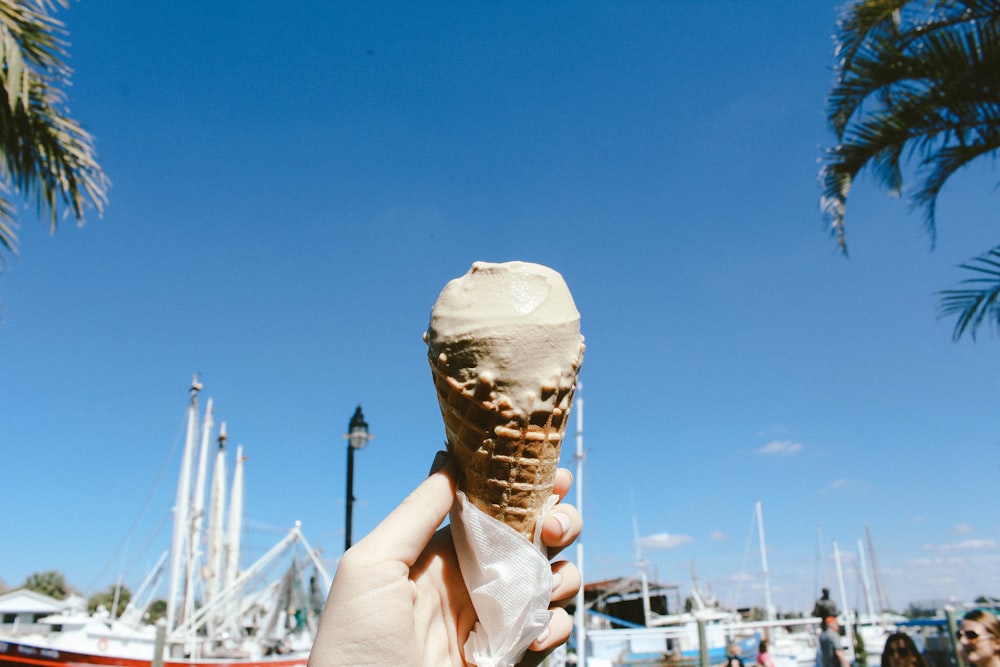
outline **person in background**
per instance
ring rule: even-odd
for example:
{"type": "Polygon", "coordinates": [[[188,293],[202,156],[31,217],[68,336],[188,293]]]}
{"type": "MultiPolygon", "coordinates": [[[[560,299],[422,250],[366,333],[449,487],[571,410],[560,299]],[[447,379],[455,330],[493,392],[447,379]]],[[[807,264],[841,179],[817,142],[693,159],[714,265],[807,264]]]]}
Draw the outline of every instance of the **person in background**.
{"type": "Polygon", "coordinates": [[[821,589],[821,597],[816,602],[812,612],[812,616],[823,619],[829,616],[838,616],[839,612],[837,605],[830,597],[830,589],[825,587],[821,589]]]}
{"type": "Polygon", "coordinates": [[[957,634],[961,654],[965,663],[971,667],[1000,667],[1000,620],[992,613],[981,610],[973,610],[964,616],[957,634]]]}
{"type": "Polygon", "coordinates": [[[773,659],[768,652],[768,643],[766,639],[762,639],[759,644],[758,650],[757,663],[758,667],[776,667],[773,659]]]}
{"type": "Polygon", "coordinates": [[[889,636],[885,643],[881,659],[881,667],[927,667],[924,657],[917,648],[913,640],[907,633],[898,632],[889,636]]]}
{"type": "Polygon", "coordinates": [[[728,645],[727,652],[726,667],[745,667],[742,658],[740,657],[741,649],[737,643],[733,642],[728,645]]]}
{"type": "Polygon", "coordinates": [[[826,616],[823,623],[824,629],[819,638],[819,651],[820,663],[816,667],[851,667],[844,649],[840,633],[840,624],[835,616],[826,616]]]}

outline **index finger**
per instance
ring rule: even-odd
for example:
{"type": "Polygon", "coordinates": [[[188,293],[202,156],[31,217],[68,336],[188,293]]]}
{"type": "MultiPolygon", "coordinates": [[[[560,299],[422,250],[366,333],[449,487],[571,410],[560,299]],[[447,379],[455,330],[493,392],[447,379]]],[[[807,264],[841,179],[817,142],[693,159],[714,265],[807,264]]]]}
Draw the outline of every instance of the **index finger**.
{"type": "Polygon", "coordinates": [[[412,566],[450,510],[456,495],[456,473],[453,461],[449,458],[443,467],[433,472],[364,538],[355,545],[356,550],[369,550],[383,561],[396,560],[412,566]]]}

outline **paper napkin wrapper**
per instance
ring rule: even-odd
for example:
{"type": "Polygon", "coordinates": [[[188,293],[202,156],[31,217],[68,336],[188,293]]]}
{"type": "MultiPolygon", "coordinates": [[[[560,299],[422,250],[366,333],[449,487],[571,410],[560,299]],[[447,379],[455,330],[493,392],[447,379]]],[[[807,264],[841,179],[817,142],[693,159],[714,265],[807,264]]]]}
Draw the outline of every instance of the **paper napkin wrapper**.
{"type": "MultiPolygon", "coordinates": [[[[480,667],[513,667],[521,659],[528,647],[547,627],[551,614],[548,608],[551,596],[552,576],[550,564],[544,555],[540,535],[541,520],[536,528],[534,544],[529,542],[519,532],[488,515],[471,503],[463,492],[459,491],[451,513],[451,528],[461,572],[479,619],[464,646],[465,660],[480,667]]],[[[548,505],[546,511],[559,499],[554,495],[548,505]]]]}

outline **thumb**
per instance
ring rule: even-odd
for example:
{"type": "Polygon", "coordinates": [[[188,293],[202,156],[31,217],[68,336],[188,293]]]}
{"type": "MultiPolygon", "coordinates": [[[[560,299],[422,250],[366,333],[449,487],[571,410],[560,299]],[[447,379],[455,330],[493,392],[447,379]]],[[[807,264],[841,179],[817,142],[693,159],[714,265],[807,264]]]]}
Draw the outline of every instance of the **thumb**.
{"type": "Polygon", "coordinates": [[[456,496],[457,475],[453,462],[446,452],[442,451],[437,453],[429,476],[362,540],[355,547],[359,549],[370,550],[382,560],[398,560],[410,567],[415,562],[452,507],[456,496]]]}

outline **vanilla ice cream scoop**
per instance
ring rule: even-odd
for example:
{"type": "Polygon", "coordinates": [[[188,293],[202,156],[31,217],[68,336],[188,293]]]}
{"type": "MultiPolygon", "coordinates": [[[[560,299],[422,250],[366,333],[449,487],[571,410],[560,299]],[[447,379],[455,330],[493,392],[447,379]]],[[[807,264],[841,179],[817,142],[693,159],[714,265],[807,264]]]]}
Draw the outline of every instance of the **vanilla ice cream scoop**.
{"type": "Polygon", "coordinates": [[[475,262],[467,274],[446,284],[433,308],[425,341],[450,449],[463,473],[459,486],[475,506],[534,540],[537,520],[551,494],[561,444],[585,347],[580,331],[580,317],[566,283],[558,272],[542,265],[517,261],[502,263],[475,262]]]}

